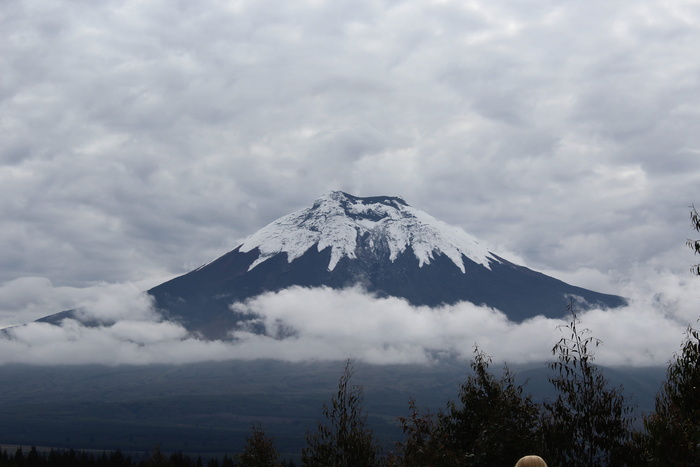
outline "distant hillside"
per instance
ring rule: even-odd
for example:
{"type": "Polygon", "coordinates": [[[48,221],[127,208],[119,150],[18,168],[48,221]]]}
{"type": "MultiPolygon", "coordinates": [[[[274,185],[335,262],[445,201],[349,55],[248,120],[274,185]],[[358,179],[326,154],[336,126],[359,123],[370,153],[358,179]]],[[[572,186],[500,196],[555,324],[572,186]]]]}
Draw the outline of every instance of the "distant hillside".
{"type": "MultiPolygon", "coordinates": [[[[176,366],[128,366],[114,367],[92,366],[40,367],[20,365],[0,366],[0,420],[0,444],[37,445],[83,449],[147,451],[159,444],[164,451],[181,451],[209,456],[235,452],[242,447],[253,423],[260,423],[282,453],[291,456],[299,454],[307,430],[312,430],[321,415],[321,407],[336,392],[338,379],[343,367],[343,362],[321,362],[296,364],[273,361],[234,361],[176,366]]],[[[436,411],[444,408],[448,400],[456,399],[460,384],[467,379],[467,365],[452,363],[433,366],[403,365],[375,366],[358,363],[353,382],[364,386],[369,421],[379,439],[389,448],[402,436],[395,418],[407,415],[407,400],[414,397],[419,407],[436,411]]],[[[653,408],[653,398],[664,375],[664,368],[610,369],[606,372],[612,385],[622,383],[630,399],[641,411],[653,408]]],[[[538,400],[552,393],[543,365],[515,369],[519,380],[528,380],[526,387],[538,400]]],[[[500,374],[500,368],[494,364],[493,371],[500,374]]]]}

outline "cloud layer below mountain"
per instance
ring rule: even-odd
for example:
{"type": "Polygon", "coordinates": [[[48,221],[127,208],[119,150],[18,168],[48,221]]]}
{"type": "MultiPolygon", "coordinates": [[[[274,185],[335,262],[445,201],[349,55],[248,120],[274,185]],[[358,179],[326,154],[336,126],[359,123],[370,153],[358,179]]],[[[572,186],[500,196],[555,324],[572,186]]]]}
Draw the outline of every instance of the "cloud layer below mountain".
{"type": "MultiPolygon", "coordinates": [[[[536,317],[521,323],[512,323],[499,311],[466,303],[434,309],[412,306],[402,299],[373,297],[358,289],[341,290],[293,288],[260,296],[248,302],[231,305],[238,311],[255,313],[268,330],[265,336],[242,330],[234,333],[232,341],[205,341],[192,337],[179,324],[160,320],[147,297],[131,285],[105,287],[97,296],[86,299],[81,305],[86,307],[81,318],[102,322],[98,327],[87,327],[74,320],[65,319],[60,327],[38,322],[8,330],[11,338],[0,339],[0,363],[63,364],[121,364],[184,363],[211,360],[271,358],[290,361],[355,359],[377,364],[394,363],[428,363],[444,357],[469,359],[476,344],[497,360],[512,363],[544,362],[552,359],[551,349],[560,338],[568,335],[560,329],[567,321],[536,317]]],[[[675,275],[657,276],[666,290],[676,292],[645,297],[646,283],[628,287],[630,306],[614,310],[592,310],[581,314],[581,325],[604,342],[595,352],[600,364],[642,366],[665,365],[680,345],[685,327],[694,322],[695,309],[683,306],[685,296],[691,292],[689,283],[677,283],[675,275]]],[[[59,300],[63,291],[57,288],[59,300]]]]}

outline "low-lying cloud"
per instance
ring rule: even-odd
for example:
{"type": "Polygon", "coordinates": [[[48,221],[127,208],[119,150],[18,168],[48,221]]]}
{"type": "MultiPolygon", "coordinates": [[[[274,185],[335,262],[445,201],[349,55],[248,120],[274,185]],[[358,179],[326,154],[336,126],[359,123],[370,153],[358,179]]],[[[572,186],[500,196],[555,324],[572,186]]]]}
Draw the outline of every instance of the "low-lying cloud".
{"type": "Polygon", "coordinates": [[[101,322],[112,322],[128,319],[140,319],[153,320],[157,318],[148,295],[142,293],[143,289],[154,285],[153,282],[160,279],[142,282],[108,283],[101,283],[88,287],[55,286],[50,279],[43,277],[23,277],[0,284],[0,328],[26,323],[63,310],[80,309],[81,318],[97,320],[101,322]]]}
{"type": "MultiPolygon", "coordinates": [[[[101,285],[95,290],[82,292],[80,319],[100,324],[89,327],[74,319],[64,319],[60,326],[35,322],[8,329],[0,342],[0,363],[57,364],[173,364],[212,360],[271,358],[292,361],[356,359],[376,364],[403,363],[430,363],[444,357],[469,359],[476,344],[497,360],[511,363],[544,362],[552,359],[551,348],[564,335],[561,328],[567,321],[565,316],[560,320],[538,316],[520,323],[511,322],[501,311],[464,302],[438,308],[416,307],[399,298],[377,298],[358,288],[340,290],[293,287],[279,292],[265,294],[243,303],[232,304],[232,310],[257,315],[254,324],[264,324],[266,331],[262,336],[244,328],[233,332],[230,341],[205,341],[191,335],[178,323],[164,320],[154,309],[149,296],[132,284],[101,285]]],[[[596,351],[597,362],[606,365],[665,365],[679,346],[686,326],[695,322],[697,313],[692,304],[692,284],[670,274],[657,274],[652,281],[664,294],[649,294],[651,282],[629,282],[624,291],[630,299],[630,306],[612,310],[591,310],[581,313],[581,325],[604,342],[596,351]]],[[[71,303],[65,289],[47,287],[38,296],[40,302],[52,303],[59,298],[71,303]]],[[[21,297],[26,284],[20,281],[14,297],[21,297]]],[[[7,286],[0,296],[5,300],[11,295],[7,286]]],[[[25,308],[35,308],[37,304],[25,303],[25,308]]],[[[31,285],[42,282],[30,279],[31,285]]]]}

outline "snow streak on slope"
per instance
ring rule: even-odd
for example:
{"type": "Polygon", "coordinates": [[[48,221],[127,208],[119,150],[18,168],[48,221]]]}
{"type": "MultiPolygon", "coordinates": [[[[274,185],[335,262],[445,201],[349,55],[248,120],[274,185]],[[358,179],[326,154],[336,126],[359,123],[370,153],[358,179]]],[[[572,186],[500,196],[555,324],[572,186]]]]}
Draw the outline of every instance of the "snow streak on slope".
{"type": "Polygon", "coordinates": [[[436,254],[445,254],[464,273],[463,255],[471,260],[488,268],[490,261],[499,261],[489,251],[464,231],[438,220],[424,212],[411,207],[398,197],[375,197],[359,198],[337,190],[318,199],[311,208],[304,209],[278,219],[249,237],[240,247],[240,251],[246,252],[259,248],[260,257],[251,265],[250,269],[280,253],[287,253],[289,262],[294,261],[315,245],[318,251],[331,247],[331,257],[328,268],[331,272],[344,256],[355,260],[359,239],[379,256],[388,247],[389,258],[392,262],[410,246],[419,262],[419,267],[430,263],[436,254]]]}

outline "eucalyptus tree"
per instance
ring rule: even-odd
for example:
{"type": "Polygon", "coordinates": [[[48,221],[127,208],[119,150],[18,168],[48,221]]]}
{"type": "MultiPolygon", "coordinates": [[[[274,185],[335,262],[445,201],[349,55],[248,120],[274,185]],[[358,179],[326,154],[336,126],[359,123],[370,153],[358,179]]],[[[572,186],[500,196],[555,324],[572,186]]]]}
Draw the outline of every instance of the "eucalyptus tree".
{"type": "Polygon", "coordinates": [[[544,402],[543,431],[547,461],[555,465],[580,466],[591,467],[596,466],[625,465],[633,461],[629,458],[635,454],[630,447],[631,439],[631,407],[626,405],[621,387],[610,387],[601,368],[593,364],[594,358],[593,350],[603,342],[591,335],[591,330],[582,327],[572,299],[568,307],[571,321],[561,327],[565,334],[551,350],[558,359],[549,365],[556,374],[549,379],[558,393],[556,400],[544,402]]]}
{"type": "Polygon", "coordinates": [[[316,432],[307,434],[305,447],[302,451],[302,461],[304,465],[318,467],[364,467],[380,465],[379,447],[374,438],[373,432],[367,425],[367,416],[363,408],[363,387],[356,385],[351,385],[350,381],[353,374],[353,368],[349,359],[339,379],[337,394],[331,398],[330,405],[324,403],[323,412],[326,422],[318,422],[316,432]]]}

